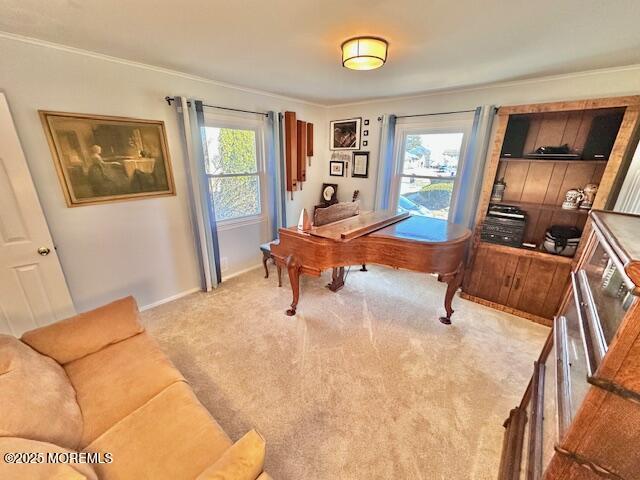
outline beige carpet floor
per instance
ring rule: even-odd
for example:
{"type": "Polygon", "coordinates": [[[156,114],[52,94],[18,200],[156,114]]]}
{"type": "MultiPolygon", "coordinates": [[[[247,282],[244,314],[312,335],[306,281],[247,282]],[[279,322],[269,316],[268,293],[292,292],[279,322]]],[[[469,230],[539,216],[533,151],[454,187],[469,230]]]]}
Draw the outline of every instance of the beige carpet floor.
{"type": "Polygon", "coordinates": [[[285,287],[277,288],[274,268],[268,281],[258,269],[227,281],[213,293],[197,293],[143,313],[144,323],[194,388],[198,396],[234,441],[254,426],[267,438],[266,470],[277,480],[322,479],[496,479],[503,432],[502,423],[524,391],[535,359],[548,333],[548,328],[460,299],[454,299],[453,326],[444,326],[436,319],[443,309],[444,286],[430,276],[378,267],[363,273],[352,267],[345,288],[335,294],[324,288],[329,278],[303,277],[301,300],[296,318],[283,315],[292,294],[285,275],[285,287]]]}

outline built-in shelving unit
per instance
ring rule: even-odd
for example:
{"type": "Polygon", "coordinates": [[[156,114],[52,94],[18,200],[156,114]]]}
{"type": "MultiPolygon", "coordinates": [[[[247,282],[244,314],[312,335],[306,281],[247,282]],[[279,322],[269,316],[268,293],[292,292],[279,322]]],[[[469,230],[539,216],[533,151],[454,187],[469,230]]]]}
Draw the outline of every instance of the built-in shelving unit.
{"type": "MultiPolygon", "coordinates": [[[[568,190],[584,188],[588,184],[599,185],[593,208],[601,208],[612,205],[638,139],[640,96],[631,96],[581,101],[505,107],[499,109],[491,156],[487,162],[476,223],[474,241],[463,285],[463,297],[546,324],[550,325],[569,280],[570,266],[574,259],[549,253],[542,248],[547,230],[553,225],[572,226],[585,232],[588,209],[563,209],[562,205],[568,190]],[[480,233],[489,208],[492,188],[499,179],[506,184],[500,204],[516,206],[526,213],[523,243],[535,245],[534,249],[500,245],[481,240],[480,233]],[[570,156],[548,154],[541,158],[539,151],[541,147],[564,146],[570,156]]],[[[584,247],[581,241],[576,254],[584,247]]]]}

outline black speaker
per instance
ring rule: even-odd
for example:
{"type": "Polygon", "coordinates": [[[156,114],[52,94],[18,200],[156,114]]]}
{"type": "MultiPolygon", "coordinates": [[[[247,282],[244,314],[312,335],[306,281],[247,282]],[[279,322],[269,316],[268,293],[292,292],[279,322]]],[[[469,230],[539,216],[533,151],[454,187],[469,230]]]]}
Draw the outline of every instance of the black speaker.
{"type": "Polygon", "coordinates": [[[618,113],[601,115],[594,117],[587,138],[582,154],[582,158],[587,160],[594,159],[598,160],[603,159],[608,159],[618,133],[623,117],[623,112],[618,113]]]}
{"type": "Polygon", "coordinates": [[[518,158],[523,156],[523,150],[529,128],[530,121],[528,117],[512,116],[509,119],[502,147],[501,157],[511,157],[518,158]]]}

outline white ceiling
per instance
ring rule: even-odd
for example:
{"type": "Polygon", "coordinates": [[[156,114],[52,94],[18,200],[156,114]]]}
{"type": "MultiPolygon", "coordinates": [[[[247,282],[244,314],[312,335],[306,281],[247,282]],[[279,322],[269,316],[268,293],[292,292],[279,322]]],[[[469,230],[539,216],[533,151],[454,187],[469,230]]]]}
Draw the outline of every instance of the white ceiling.
{"type": "Polygon", "coordinates": [[[0,0],[0,30],[175,70],[216,80],[327,104],[335,104],[374,98],[422,93],[437,90],[640,63],[640,0],[209,0],[0,0]],[[350,71],[341,67],[339,45],[346,37],[372,33],[390,41],[389,60],[381,69],[367,72],[350,71]]]}

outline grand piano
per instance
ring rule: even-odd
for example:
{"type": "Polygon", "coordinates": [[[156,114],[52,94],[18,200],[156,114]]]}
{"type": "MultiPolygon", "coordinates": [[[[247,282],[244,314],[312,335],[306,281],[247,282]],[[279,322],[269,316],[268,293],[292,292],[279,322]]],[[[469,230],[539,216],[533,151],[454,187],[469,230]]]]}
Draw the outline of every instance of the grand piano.
{"type": "Polygon", "coordinates": [[[299,279],[302,274],[320,276],[323,270],[332,269],[332,282],[327,286],[334,292],[344,287],[344,266],[376,264],[426,273],[436,273],[440,282],[448,283],[443,305],[447,315],[439,318],[442,323],[450,325],[453,312],[451,304],[454,294],[461,284],[464,273],[464,258],[471,234],[467,228],[438,219],[385,212],[369,212],[304,231],[294,227],[280,229],[280,241],[271,245],[271,254],[277,265],[287,269],[293,293],[293,300],[290,307],[286,312],[289,316],[295,315],[300,295],[299,279]]]}

